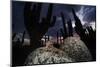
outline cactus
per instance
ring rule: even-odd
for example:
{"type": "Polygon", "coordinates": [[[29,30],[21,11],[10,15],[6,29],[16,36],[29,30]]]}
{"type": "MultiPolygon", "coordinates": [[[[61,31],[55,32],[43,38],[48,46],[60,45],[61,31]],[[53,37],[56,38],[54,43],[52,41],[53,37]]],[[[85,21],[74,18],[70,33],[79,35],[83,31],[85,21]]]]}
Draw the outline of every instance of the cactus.
{"type": "Polygon", "coordinates": [[[51,21],[52,16],[53,4],[50,4],[48,8],[48,12],[47,13],[46,18],[42,18],[42,20],[40,23],[39,19],[40,21],[40,17],[42,6],[42,4],[41,3],[37,3],[33,5],[33,9],[31,10],[30,8],[32,7],[32,3],[29,2],[25,4],[24,13],[24,23],[27,30],[30,38],[30,43],[32,47],[33,45],[34,49],[40,47],[39,40],[40,42],[40,40],[43,36],[48,30],[50,27],[54,26],[56,19],[55,15],[54,17],[53,15],[53,20],[51,21]]]}
{"type": "Polygon", "coordinates": [[[92,29],[91,25],[90,27],[87,27],[87,29],[89,33],[86,38],[87,38],[85,42],[89,45],[87,45],[90,49],[91,53],[93,57],[93,60],[96,60],[96,32],[92,29]]]}
{"type": "Polygon", "coordinates": [[[85,30],[82,25],[80,20],[76,14],[74,10],[75,9],[72,9],[73,17],[74,15],[75,25],[75,30],[77,34],[81,37],[81,41],[82,39],[85,43],[87,45],[85,41],[86,41],[86,37],[85,30]]]}
{"type": "Polygon", "coordinates": [[[59,40],[60,44],[64,43],[61,41],[63,40],[61,34],[59,40]]]}
{"type": "Polygon", "coordinates": [[[73,30],[72,26],[71,19],[67,22],[68,26],[68,31],[67,33],[67,28],[65,22],[64,14],[62,12],[61,15],[63,23],[63,29],[65,30],[60,29],[60,30],[62,34],[64,39],[69,36],[73,36],[73,30]],[[64,32],[63,33],[63,31],[64,31],[64,32]]]}
{"type": "Polygon", "coordinates": [[[64,37],[64,33],[62,28],[60,28],[61,35],[64,37]]]}
{"type": "Polygon", "coordinates": [[[47,38],[49,42],[50,38],[48,34],[48,38],[47,38]]]}
{"type": "Polygon", "coordinates": [[[75,30],[77,33],[78,34],[82,37],[82,35],[83,37],[85,33],[83,32],[85,32],[82,25],[80,20],[75,13],[74,9],[72,9],[73,16],[74,16],[75,23],[76,27],[75,25],[75,30]]]}
{"type": "Polygon", "coordinates": [[[85,30],[82,25],[80,20],[75,13],[75,12],[72,8],[72,12],[75,20],[75,26],[76,24],[75,29],[75,30],[77,33],[77,35],[78,33],[81,39],[81,41],[82,39],[90,51],[93,57],[93,60],[96,60],[96,33],[97,32],[93,31],[92,27],[87,27],[87,29],[89,33],[90,34],[85,34],[85,30]]]}
{"type": "Polygon", "coordinates": [[[68,34],[67,34],[67,28],[66,28],[65,19],[64,19],[64,14],[63,13],[61,13],[61,17],[62,17],[62,23],[63,23],[63,30],[61,29],[61,32],[62,32],[63,38],[65,39],[66,37],[68,37],[68,34]],[[63,32],[64,31],[64,32],[63,32]]]}
{"type": "Polygon", "coordinates": [[[59,42],[59,38],[58,40],[59,36],[58,31],[57,33],[57,45],[59,42]]]}
{"type": "Polygon", "coordinates": [[[72,26],[71,19],[67,22],[68,26],[68,36],[73,36],[73,30],[72,26]]]}

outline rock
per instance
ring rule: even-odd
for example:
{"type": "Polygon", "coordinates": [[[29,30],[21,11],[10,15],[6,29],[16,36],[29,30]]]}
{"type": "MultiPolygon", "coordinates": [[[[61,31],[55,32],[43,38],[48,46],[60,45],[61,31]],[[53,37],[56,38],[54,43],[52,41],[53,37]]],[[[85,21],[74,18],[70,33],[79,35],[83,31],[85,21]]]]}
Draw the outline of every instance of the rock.
{"type": "Polygon", "coordinates": [[[83,61],[81,62],[86,61],[91,61],[92,60],[92,56],[91,56],[90,52],[86,46],[84,42],[77,37],[69,37],[64,40],[64,44],[61,45],[60,49],[61,49],[66,52],[67,55],[72,58],[75,59],[76,62],[80,62],[83,61]]]}
{"type": "Polygon", "coordinates": [[[65,52],[54,47],[42,47],[40,48],[39,48],[32,52],[28,57],[25,62],[25,65],[29,65],[40,64],[51,64],[54,63],[52,64],[57,63],[62,63],[69,62],[73,62],[75,61],[70,58],[70,56],[69,58],[65,52]]]}

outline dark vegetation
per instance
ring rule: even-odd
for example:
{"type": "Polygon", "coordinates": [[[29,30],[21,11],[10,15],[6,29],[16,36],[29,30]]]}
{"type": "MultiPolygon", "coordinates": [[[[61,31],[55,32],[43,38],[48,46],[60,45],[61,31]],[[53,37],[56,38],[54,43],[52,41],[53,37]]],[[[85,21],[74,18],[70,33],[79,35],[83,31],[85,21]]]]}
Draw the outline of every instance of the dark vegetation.
{"type": "MultiPolygon", "coordinates": [[[[12,42],[12,64],[13,66],[18,65],[23,65],[25,61],[25,60],[29,54],[31,52],[37,48],[41,47],[42,45],[43,47],[41,40],[42,36],[43,37],[50,27],[53,27],[56,21],[56,16],[52,16],[53,6],[53,4],[49,4],[48,11],[45,18],[43,16],[41,23],[40,20],[40,16],[42,7],[42,3],[35,3],[33,6],[32,3],[28,2],[26,4],[25,2],[24,11],[24,23],[30,39],[30,46],[22,46],[22,45],[24,42],[25,33],[26,33],[24,30],[21,42],[18,38],[17,42],[12,42]],[[34,7],[31,9],[29,8],[34,7]],[[52,18],[54,19],[51,19],[52,18]]],[[[75,29],[76,33],[80,36],[81,40],[84,41],[84,42],[90,51],[93,57],[93,61],[97,60],[96,59],[96,31],[93,30],[91,26],[89,27],[83,28],[83,27],[80,20],[77,15],[76,15],[74,10],[72,8],[73,17],[74,15],[75,25],[75,29]],[[89,33],[84,33],[86,32],[86,28],[87,29],[89,33]]],[[[70,36],[73,36],[73,30],[71,20],[67,21],[68,27],[66,27],[65,22],[64,14],[62,12],[61,14],[63,26],[64,27],[60,29],[60,33],[61,32],[64,39],[70,36]]],[[[58,40],[59,34],[57,31],[57,44],[53,46],[55,47],[58,48],[61,46],[57,45],[58,44],[58,40]]],[[[13,33],[12,38],[13,41],[15,37],[16,37],[17,33],[13,33]]],[[[48,39],[49,41],[49,37],[48,35],[48,39]]]]}

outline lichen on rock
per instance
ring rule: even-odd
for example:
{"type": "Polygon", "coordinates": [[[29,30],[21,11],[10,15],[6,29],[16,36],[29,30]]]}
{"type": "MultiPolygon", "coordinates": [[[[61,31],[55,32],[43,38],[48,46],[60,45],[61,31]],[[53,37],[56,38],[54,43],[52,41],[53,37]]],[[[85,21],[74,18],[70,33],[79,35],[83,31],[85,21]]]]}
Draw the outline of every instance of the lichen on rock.
{"type": "Polygon", "coordinates": [[[59,63],[64,63],[67,62],[65,63],[69,62],[73,62],[75,61],[70,58],[70,56],[69,58],[65,52],[54,47],[46,48],[48,47],[42,47],[40,48],[39,48],[32,52],[28,57],[25,62],[25,65],[29,65],[40,64],[46,64],[59,63]]]}
{"type": "Polygon", "coordinates": [[[67,37],[64,41],[64,43],[62,44],[60,44],[60,48],[59,49],[53,46],[53,42],[52,44],[50,41],[46,43],[46,45],[47,46],[38,48],[31,53],[28,57],[25,62],[25,65],[29,65],[40,64],[49,64],[62,63],[77,62],[91,61],[92,59],[92,57],[88,49],[83,41],[76,37],[67,37]]]}
{"type": "Polygon", "coordinates": [[[75,59],[76,62],[80,62],[83,61],[81,62],[87,61],[91,61],[92,60],[92,56],[91,56],[90,52],[83,41],[76,37],[68,37],[64,40],[64,44],[61,45],[60,49],[61,49],[66,52],[68,56],[74,59],[75,59]]]}

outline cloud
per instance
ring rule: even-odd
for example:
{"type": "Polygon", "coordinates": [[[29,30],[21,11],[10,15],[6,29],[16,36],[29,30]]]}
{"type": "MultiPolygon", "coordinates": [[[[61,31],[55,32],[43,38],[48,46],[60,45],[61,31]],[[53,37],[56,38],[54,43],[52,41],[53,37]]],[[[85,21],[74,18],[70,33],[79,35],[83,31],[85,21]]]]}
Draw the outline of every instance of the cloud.
{"type": "MultiPolygon", "coordinates": [[[[74,9],[77,15],[80,19],[83,25],[87,22],[87,23],[91,23],[93,20],[95,23],[96,19],[96,7],[94,6],[80,5],[72,5],[68,4],[70,5],[64,4],[54,4],[53,11],[53,15],[52,13],[53,17],[55,15],[57,18],[55,25],[55,26],[50,28],[46,34],[55,35],[56,36],[57,31],[64,26],[62,26],[62,21],[61,14],[59,13],[63,12],[64,14],[65,19],[66,21],[69,20],[69,17],[72,21],[72,26],[74,27],[75,26],[72,12],[71,9],[72,11],[72,7],[74,9]]],[[[12,12],[13,12],[12,16],[13,30],[13,31],[18,32],[23,32],[24,29],[25,31],[24,22],[23,12],[24,6],[24,2],[13,2],[12,7],[12,12]]],[[[42,12],[41,13],[41,17],[45,17],[46,13],[47,15],[48,4],[43,4],[42,12]]]]}
{"type": "Polygon", "coordinates": [[[79,17],[81,21],[91,23],[89,22],[96,21],[96,7],[94,6],[82,6],[81,8],[77,13],[77,14],[79,17]]]}

